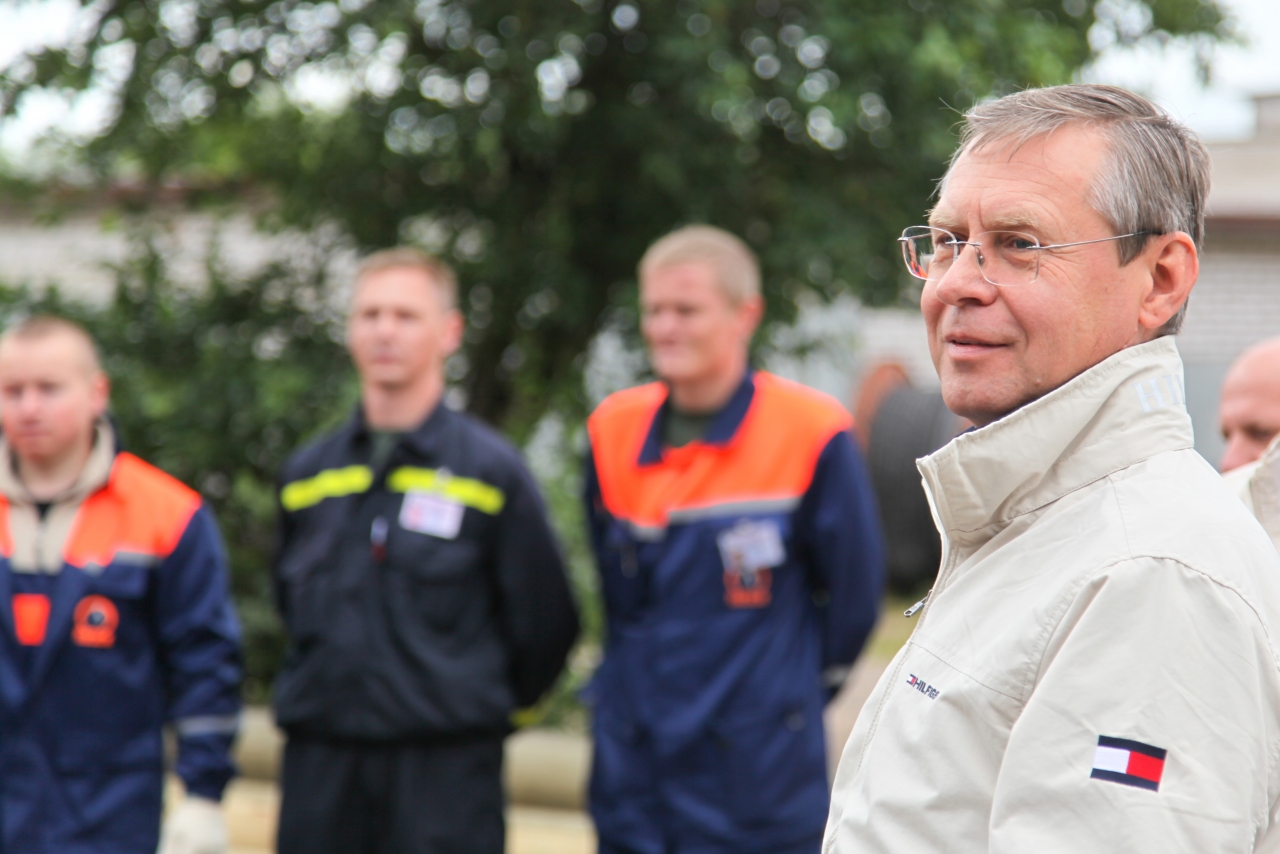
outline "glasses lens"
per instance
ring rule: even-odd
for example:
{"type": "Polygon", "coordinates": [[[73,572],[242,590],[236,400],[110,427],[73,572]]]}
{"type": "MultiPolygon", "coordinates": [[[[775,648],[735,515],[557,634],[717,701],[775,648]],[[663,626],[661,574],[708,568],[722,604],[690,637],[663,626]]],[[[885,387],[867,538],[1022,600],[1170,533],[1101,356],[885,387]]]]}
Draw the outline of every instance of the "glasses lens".
{"type": "Polygon", "coordinates": [[[954,249],[947,242],[952,238],[945,232],[927,227],[912,227],[905,230],[901,239],[905,264],[912,276],[921,279],[940,276],[949,265],[954,255],[954,249]]]}
{"type": "Polygon", "coordinates": [[[982,274],[989,283],[1006,286],[1032,283],[1038,276],[1038,265],[1041,252],[1040,245],[1034,237],[1019,232],[994,231],[981,234],[975,240],[982,245],[982,274]]]}

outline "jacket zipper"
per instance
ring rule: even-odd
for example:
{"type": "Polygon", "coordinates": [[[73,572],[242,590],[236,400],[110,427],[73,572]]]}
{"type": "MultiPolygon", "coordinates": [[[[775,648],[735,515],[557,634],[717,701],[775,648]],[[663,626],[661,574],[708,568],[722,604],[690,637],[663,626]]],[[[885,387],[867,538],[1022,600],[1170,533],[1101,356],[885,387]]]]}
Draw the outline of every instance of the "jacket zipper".
{"type": "Polygon", "coordinates": [[[922,599],[904,611],[904,617],[909,618],[913,617],[918,612],[922,609],[930,597],[933,591],[931,588],[922,599]]]}
{"type": "Polygon", "coordinates": [[[37,523],[35,541],[35,558],[36,568],[38,573],[43,573],[45,570],[43,559],[43,543],[45,538],[46,520],[47,514],[53,511],[53,507],[51,504],[43,517],[38,510],[33,504],[32,509],[35,513],[37,517],[37,523]]]}

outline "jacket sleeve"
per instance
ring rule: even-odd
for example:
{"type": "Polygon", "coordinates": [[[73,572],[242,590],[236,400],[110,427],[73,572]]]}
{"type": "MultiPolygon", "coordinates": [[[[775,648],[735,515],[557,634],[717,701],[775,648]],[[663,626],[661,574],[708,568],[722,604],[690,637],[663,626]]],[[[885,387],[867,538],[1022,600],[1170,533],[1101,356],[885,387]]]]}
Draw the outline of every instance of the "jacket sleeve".
{"type": "Polygon", "coordinates": [[[532,477],[522,464],[514,461],[503,508],[497,521],[496,572],[500,595],[502,620],[512,660],[512,681],[518,707],[531,706],[556,680],[577,637],[579,629],[578,616],[559,549],[549,524],[545,507],[532,477]]]}
{"type": "Polygon", "coordinates": [[[159,565],[156,592],[156,618],[168,698],[167,719],[173,724],[178,740],[177,771],[189,793],[217,800],[235,771],[231,750],[237,729],[241,703],[239,693],[242,677],[239,628],[228,587],[228,572],[218,530],[210,512],[202,506],[193,516],[173,553],[159,565]]]}
{"type": "Polygon", "coordinates": [[[592,550],[597,566],[603,571],[604,563],[604,543],[608,522],[608,514],[604,507],[598,475],[592,450],[589,444],[583,467],[583,488],[584,516],[592,550]]]}
{"type": "Polygon", "coordinates": [[[1097,854],[1143,851],[1252,851],[1266,827],[1276,788],[1280,689],[1275,658],[1261,621],[1237,592],[1175,561],[1141,557],[1118,564],[1088,582],[1069,605],[1048,641],[1037,681],[1012,730],[993,794],[990,853],[1003,854],[1030,852],[1097,854]]]}
{"type": "Polygon", "coordinates": [[[292,515],[285,510],[281,501],[284,481],[282,477],[276,485],[276,531],[271,565],[272,577],[272,590],[278,614],[283,622],[287,625],[288,616],[287,611],[288,598],[285,584],[280,571],[281,562],[293,536],[294,526],[292,515]]]}
{"type": "Polygon", "coordinates": [[[798,542],[814,586],[814,600],[822,612],[824,680],[832,696],[839,689],[874,626],[877,616],[882,587],[884,554],[877,507],[863,458],[847,432],[842,431],[831,439],[821,453],[812,480],[797,513],[798,542]]]}

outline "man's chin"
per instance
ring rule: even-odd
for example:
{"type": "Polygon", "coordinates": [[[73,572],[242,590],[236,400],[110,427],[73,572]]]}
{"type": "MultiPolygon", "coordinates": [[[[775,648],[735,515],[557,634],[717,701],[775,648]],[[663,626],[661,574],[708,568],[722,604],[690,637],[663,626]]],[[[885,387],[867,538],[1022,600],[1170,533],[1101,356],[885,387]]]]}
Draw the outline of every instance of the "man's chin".
{"type": "Polygon", "coordinates": [[[985,382],[973,377],[953,378],[942,382],[942,393],[945,404],[951,412],[970,421],[976,426],[981,427],[1000,419],[1014,411],[1026,402],[1016,395],[1009,394],[1007,390],[992,388],[997,383],[985,382]]]}
{"type": "Polygon", "coordinates": [[[398,367],[394,369],[374,370],[367,372],[363,379],[365,384],[377,386],[389,390],[393,390],[406,386],[411,382],[412,378],[407,371],[398,367]]]}
{"type": "Polygon", "coordinates": [[[651,359],[651,366],[655,375],[667,383],[676,383],[687,382],[701,377],[706,372],[701,372],[691,369],[690,365],[681,360],[675,359],[651,359]]]}

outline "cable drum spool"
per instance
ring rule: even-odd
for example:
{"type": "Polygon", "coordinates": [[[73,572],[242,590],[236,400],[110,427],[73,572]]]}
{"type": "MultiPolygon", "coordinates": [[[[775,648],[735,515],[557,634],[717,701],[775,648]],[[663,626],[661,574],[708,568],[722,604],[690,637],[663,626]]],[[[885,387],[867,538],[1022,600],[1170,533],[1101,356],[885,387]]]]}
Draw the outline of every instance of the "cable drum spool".
{"type": "Polygon", "coordinates": [[[961,431],[963,422],[947,409],[940,392],[919,390],[901,384],[888,393],[879,404],[869,431],[868,456],[869,471],[878,502],[885,536],[887,580],[891,589],[897,592],[908,592],[924,586],[936,576],[941,558],[941,541],[933,521],[915,461],[942,447],[961,431]]]}

